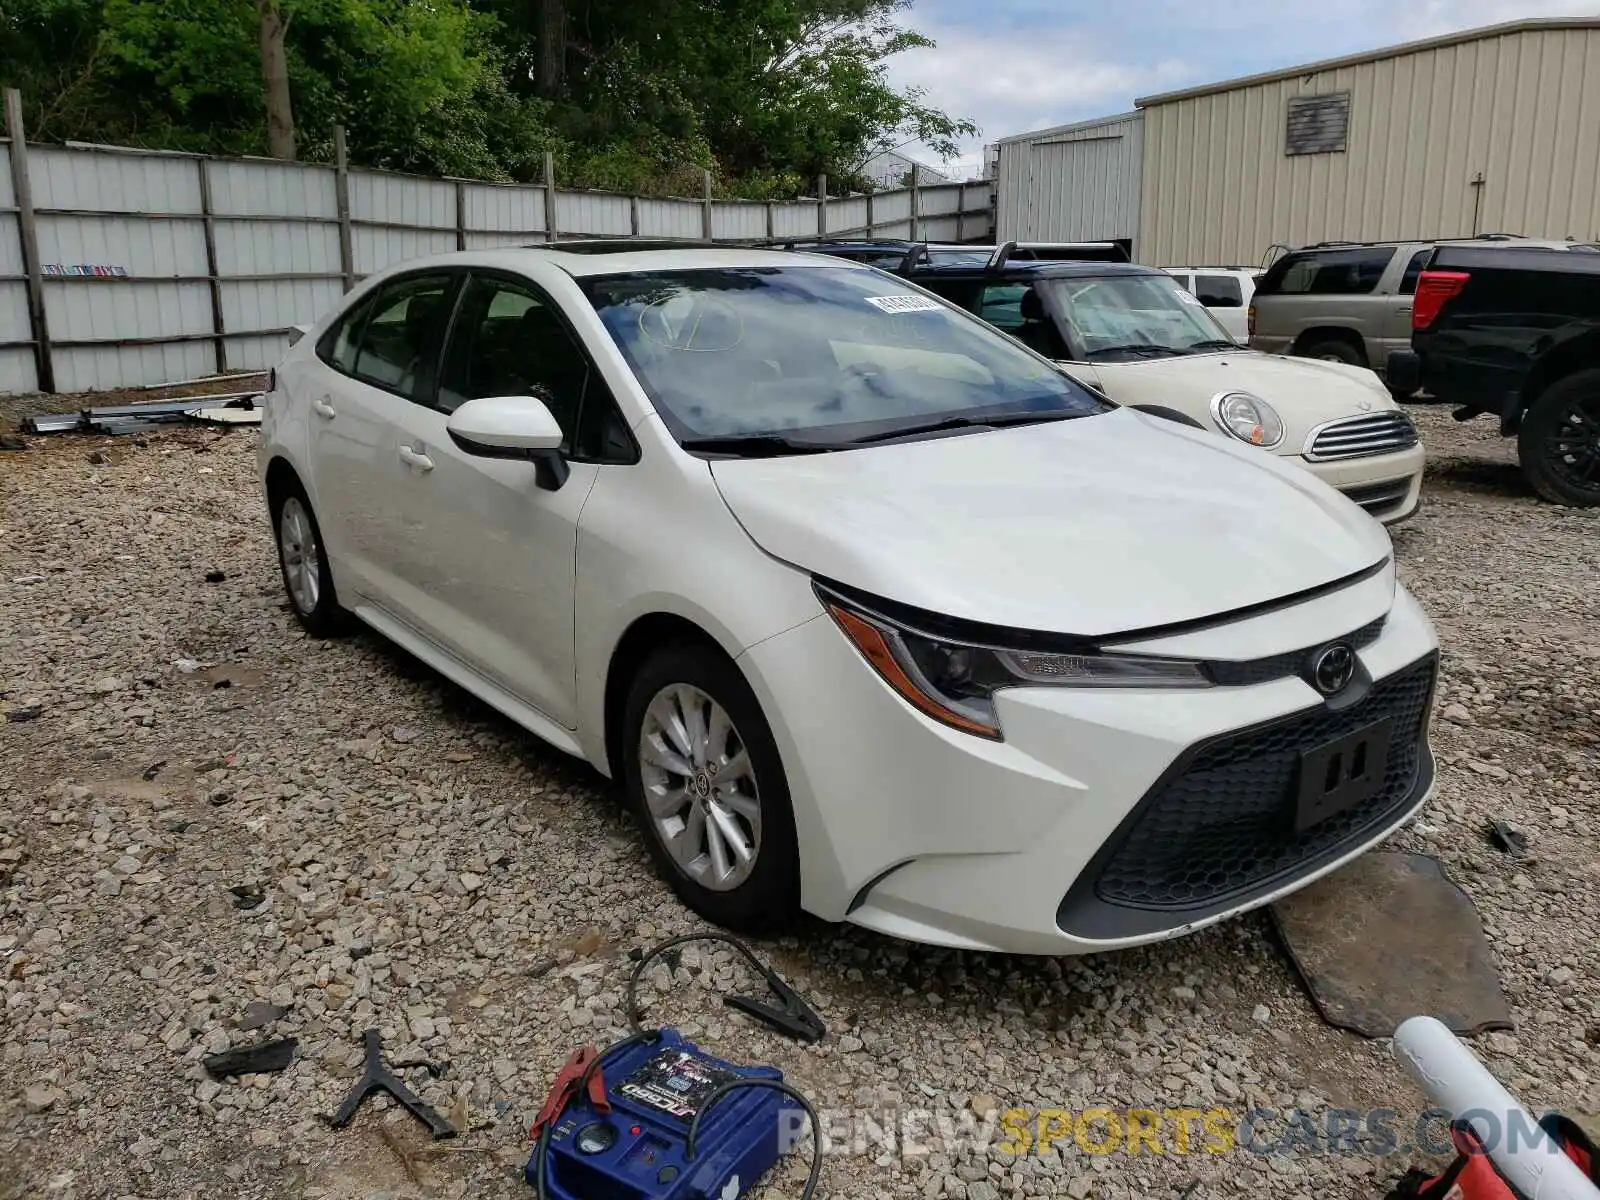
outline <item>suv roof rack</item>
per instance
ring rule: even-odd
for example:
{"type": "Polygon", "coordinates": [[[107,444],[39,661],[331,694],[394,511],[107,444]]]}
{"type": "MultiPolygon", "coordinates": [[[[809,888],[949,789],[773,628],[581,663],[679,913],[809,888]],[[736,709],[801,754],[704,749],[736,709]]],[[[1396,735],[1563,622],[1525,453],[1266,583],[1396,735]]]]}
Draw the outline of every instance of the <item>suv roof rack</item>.
{"type": "Polygon", "coordinates": [[[1309,244],[1296,248],[1290,252],[1348,247],[1391,246],[1414,243],[1460,243],[1476,241],[1504,241],[1526,239],[1529,235],[1506,232],[1489,232],[1472,235],[1428,236],[1392,239],[1356,240],[1332,239],[1309,244]]]}
{"type": "Polygon", "coordinates": [[[681,238],[644,238],[616,237],[612,238],[588,238],[531,243],[525,244],[522,248],[581,254],[606,254],[656,250],[711,249],[729,245],[725,243],[713,243],[702,240],[681,238]]]}

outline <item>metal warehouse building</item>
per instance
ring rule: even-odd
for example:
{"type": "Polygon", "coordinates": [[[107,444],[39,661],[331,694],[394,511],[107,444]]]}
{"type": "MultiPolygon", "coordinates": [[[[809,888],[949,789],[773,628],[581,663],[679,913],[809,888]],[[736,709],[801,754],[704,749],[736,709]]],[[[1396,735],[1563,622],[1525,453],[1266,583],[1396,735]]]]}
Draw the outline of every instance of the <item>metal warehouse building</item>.
{"type": "Polygon", "coordinates": [[[1067,125],[1003,139],[996,143],[996,229],[998,238],[1031,241],[1066,240],[1122,240],[1131,244],[1138,236],[1144,124],[1142,114],[1135,112],[1113,117],[1067,125]]]}
{"type": "Polygon", "coordinates": [[[1137,259],[1163,265],[1261,262],[1273,246],[1323,241],[1446,237],[1498,232],[1587,240],[1600,239],[1600,18],[1523,20],[1138,100],[1139,114],[1024,135],[1001,142],[996,221],[1002,238],[1115,238],[1135,230],[1137,259]],[[1135,147],[1136,184],[1123,157],[1135,147]]]}

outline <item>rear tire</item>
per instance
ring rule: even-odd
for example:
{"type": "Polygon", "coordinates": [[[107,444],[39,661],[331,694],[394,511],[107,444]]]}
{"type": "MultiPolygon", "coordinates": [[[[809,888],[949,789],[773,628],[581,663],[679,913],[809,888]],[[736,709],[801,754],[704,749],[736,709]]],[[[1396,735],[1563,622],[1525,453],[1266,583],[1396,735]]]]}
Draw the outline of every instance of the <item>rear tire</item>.
{"type": "Polygon", "coordinates": [[[1600,505],[1600,370],[1590,369],[1562,378],[1539,395],[1523,416],[1518,433],[1519,458],[1524,476],[1532,488],[1546,501],[1571,507],[1592,507],[1600,505]]]}
{"type": "Polygon", "coordinates": [[[1358,347],[1347,341],[1337,338],[1329,338],[1309,343],[1296,352],[1297,356],[1328,361],[1341,362],[1351,365],[1364,367],[1368,365],[1365,354],[1358,347]]]}
{"type": "Polygon", "coordinates": [[[349,613],[339,604],[320,529],[305,492],[298,480],[289,480],[272,497],[271,513],[279,555],[280,571],[291,610],[309,635],[318,638],[334,637],[350,632],[354,623],[349,613]]]}
{"type": "Polygon", "coordinates": [[[688,907],[718,925],[744,933],[770,932],[788,925],[799,912],[799,861],[789,789],[776,744],[756,697],[736,665],[715,646],[685,640],[663,647],[642,664],[627,693],[621,730],[621,774],[627,797],[659,872],[688,907]]]}

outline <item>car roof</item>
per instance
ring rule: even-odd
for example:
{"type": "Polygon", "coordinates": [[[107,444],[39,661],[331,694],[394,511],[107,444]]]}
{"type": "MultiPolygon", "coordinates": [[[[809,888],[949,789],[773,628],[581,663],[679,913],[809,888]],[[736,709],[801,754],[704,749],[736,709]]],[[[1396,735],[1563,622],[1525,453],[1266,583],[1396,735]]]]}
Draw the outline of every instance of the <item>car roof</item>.
{"type": "Polygon", "coordinates": [[[1021,279],[1071,277],[1139,277],[1162,276],[1167,273],[1161,269],[1133,263],[1063,260],[1023,260],[1011,261],[996,269],[976,264],[918,265],[908,273],[911,279],[931,278],[936,279],[982,278],[1021,279]]]}
{"type": "Polygon", "coordinates": [[[635,242],[618,240],[602,245],[594,242],[565,243],[496,249],[457,251],[409,261],[402,265],[407,269],[448,266],[474,266],[515,271],[524,270],[535,261],[554,264],[575,278],[679,270],[793,266],[831,266],[839,269],[870,270],[843,258],[734,246],[708,246],[703,243],[635,242]]]}
{"type": "Polygon", "coordinates": [[[1255,266],[1183,265],[1161,268],[1169,272],[1176,271],[1219,273],[1248,274],[1261,274],[1266,268],[1255,266]]]}

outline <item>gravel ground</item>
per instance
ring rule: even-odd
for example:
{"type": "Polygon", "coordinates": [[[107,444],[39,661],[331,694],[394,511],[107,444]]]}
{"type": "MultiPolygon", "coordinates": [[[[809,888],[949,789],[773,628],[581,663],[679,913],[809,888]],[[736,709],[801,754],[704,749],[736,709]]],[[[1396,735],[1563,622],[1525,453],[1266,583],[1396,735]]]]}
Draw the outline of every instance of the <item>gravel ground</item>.
{"type": "MultiPolygon", "coordinates": [[[[28,452],[0,454],[0,989],[0,1197],[522,1197],[527,1125],[568,1049],[619,1032],[628,950],[697,926],[659,881],[603,783],[372,635],[326,644],[305,639],[285,608],[253,469],[253,433],[180,429],[144,439],[33,439],[28,452]],[[444,1063],[440,1079],[412,1071],[413,1084],[468,1132],[434,1152],[420,1127],[380,1098],[343,1132],[324,1124],[357,1073],[362,1029],[380,1028],[391,1057],[444,1063]],[[289,1070],[219,1083],[205,1077],[200,1057],[268,1034],[299,1039],[289,1070]],[[288,1010],[261,1032],[238,1028],[252,1001],[288,1010]]],[[[692,950],[649,1008],[732,1060],[776,1063],[824,1109],[932,1113],[933,1128],[991,1108],[1390,1107],[1414,1115],[1424,1104],[1379,1043],[1323,1026],[1259,913],[1179,942],[1087,959],[1043,960],[951,953],[818,924],[760,948],[828,1019],[829,1038],[805,1049],[731,1016],[709,991],[739,977],[726,952],[692,950]]],[[[1591,1120],[1600,1106],[1600,835],[1600,513],[1567,512],[1532,500],[1492,428],[1420,410],[1432,460],[1425,512],[1395,534],[1404,576],[1436,619],[1447,649],[1434,740],[1441,764],[1437,800],[1394,844],[1436,855],[1477,904],[1497,953],[1517,1029],[1476,1040],[1485,1062],[1532,1107],[1558,1106],[1591,1120]],[[1508,818],[1529,832],[1531,853],[1515,860],[1489,847],[1481,831],[1490,818],[1508,818]]],[[[1090,1156],[1067,1141],[1037,1156],[918,1138],[917,1153],[890,1154],[829,1118],[835,1137],[821,1192],[834,1196],[1380,1196],[1410,1158],[1245,1152],[1090,1156]]],[[[790,1162],[765,1194],[796,1195],[803,1165],[790,1162]]]]}

